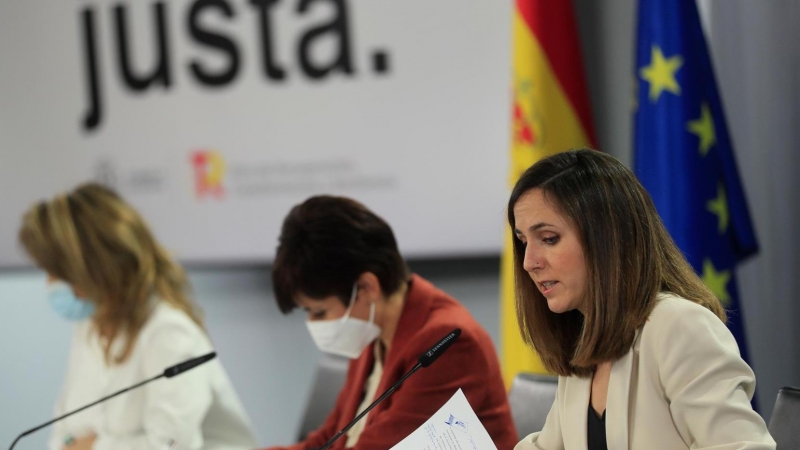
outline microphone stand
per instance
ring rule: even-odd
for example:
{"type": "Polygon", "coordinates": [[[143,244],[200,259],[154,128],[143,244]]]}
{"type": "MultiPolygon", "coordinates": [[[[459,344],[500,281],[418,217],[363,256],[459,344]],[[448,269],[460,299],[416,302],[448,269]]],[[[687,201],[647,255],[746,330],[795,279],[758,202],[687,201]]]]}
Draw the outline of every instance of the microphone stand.
{"type": "Polygon", "coordinates": [[[13,441],[9,449],[12,450],[18,441],[22,438],[54,423],[65,418],[117,396],[163,377],[170,378],[179,375],[215,358],[217,352],[210,352],[210,353],[197,357],[188,360],[167,368],[160,374],[118,391],[82,407],[55,418],[43,424],[22,433],[13,441]]]}
{"type": "Polygon", "coordinates": [[[410,376],[422,367],[428,367],[446,351],[461,335],[461,328],[456,328],[418,358],[418,363],[404,375],[392,386],[355,418],[345,427],[325,443],[325,445],[318,450],[328,450],[333,444],[337,440],[361,419],[365,415],[378,404],[391,394],[410,376]]]}
{"type": "Polygon", "coordinates": [[[92,403],[53,419],[43,424],[22,433],[14,440],[9,449],[12,450],[16,443],[22,438],[52,424],[53,423],[63,419],[114,397],[131,390],[158,379],[164,377],[164,373],[163,373],[156,376],[129,387],[123,389],[100,399],[92,403]]]}
{"type": "Polygon", "coordinates": [[[344,434],[372,409],[392,393],[410,376],[422,367],[422,363],[418,363],[396,383],[386,391],[376,400],[370,405],[345,427],[334,436],[322,447],[318,450],[327,450],[337,440],[344,434]]]}

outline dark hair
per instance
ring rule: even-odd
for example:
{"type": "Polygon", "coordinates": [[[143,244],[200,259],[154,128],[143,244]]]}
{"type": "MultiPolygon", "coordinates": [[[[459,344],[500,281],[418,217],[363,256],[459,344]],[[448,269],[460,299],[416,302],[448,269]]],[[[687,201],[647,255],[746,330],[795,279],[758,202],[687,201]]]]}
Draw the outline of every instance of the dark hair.
{"type": "Polygon", "coordinates": [[[637,328],[642,327],[655,306],[657,293],[664,291],[671,292],[708,308],[724,321],[725,313],[721,303],[696,274],[666,230],[649,195],[630,170],[613,157],[594,150],[582,149],[559,153],[541,160],[525,171],[514,187],[508,203],[508,219],[511,229],[515,227],[514,207],[522,195],[534,189],[541,189],[545,199],[575,227],[585,255],[588,277],[583,314],[576,310],[558,314],[549,310],[546,300],[523,267],[525,248],[519,239],[513,240],[517,315],[522,336],[538,353],[547,369],[560,375],[590,376],[599,363],[617,360],[630,350],[637,328]]]}
{"type": "Polygon", "coordinates": [[[345,305],[349,304],[353,285],[361,274],[369,272],[377,276],[383,294],[387,296],[397,291],[408,278],[408,269],[399,252],[393,232],[386,222],[357,201],[348,198],[329,196],[315,196],[294,207],[284,220],[272,272],[273,286],[279,308],[285,314],[296,308],[295,295],[301,293],[315,299],[321,299],[335,294],[345,305]]]}

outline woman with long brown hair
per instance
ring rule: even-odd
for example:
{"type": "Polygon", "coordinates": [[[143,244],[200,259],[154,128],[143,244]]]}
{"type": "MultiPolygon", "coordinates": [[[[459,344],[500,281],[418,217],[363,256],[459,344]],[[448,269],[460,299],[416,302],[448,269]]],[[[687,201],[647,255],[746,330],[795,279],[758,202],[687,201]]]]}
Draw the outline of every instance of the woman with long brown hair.
{"type": "Polygon", "coordinates": [[[665,229],[647,192],[629,169],[609,155],[587,149],[559,153],[536,163],[522,175],[512,192],[508,206],[508,221],[514,232],[514,256],[517,314],[522,335],[541,357],[546,368],[559,375],[558,394],[542,431],[528,436],[517,445],[517,450],[596,449],[775,449],[775,445],[762,418],[749,405],[755,388],[755,375],[740,356],[736,342],[724,324],[726,317],[722,304],[695,273],[665,229]]]}
{"type": "MultiPolygon", "coordinates": [[[[212,350],[198,309],[188,296],[188,281],[183,270],[158,243],[139,214],[112,190],[97,184],[85,184],[69,192],[35,204],[25,213],[18,238],[29,256],[48,276],[48,298],[55,311],[75,324],[67,376],[56,409],[58,415],[161,372],[167,367],[212,350]]],[[[59,422],[55,427],[50,443],[50,450],[163,449],[212,449],[253,448],[254,443],[248,419],[220,363],[214,361],[173,379],[163,379],[59,422]]]]}

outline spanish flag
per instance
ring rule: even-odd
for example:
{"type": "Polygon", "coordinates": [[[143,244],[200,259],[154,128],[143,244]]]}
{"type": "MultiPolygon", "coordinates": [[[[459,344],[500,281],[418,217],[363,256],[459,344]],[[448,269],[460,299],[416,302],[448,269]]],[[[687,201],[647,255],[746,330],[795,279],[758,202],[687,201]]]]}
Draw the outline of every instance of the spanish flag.
{"type": "MultiPolygon", "coordinates": [[[[597,148],[585,82],[579,42],[571,0],[516,0],[513,21],[513,117],[509,182],[512,186],[523,172],[539,159],[570,148],[585,147],[597,148]]],[[[514,287],[512,237],[510,231],[506,235],[501,265],[501,305],[500,320],[503,372],[508,387],[519,372],[545,373],[540,360],[524,343],[519,332],[514,301],[514,287]]]]}

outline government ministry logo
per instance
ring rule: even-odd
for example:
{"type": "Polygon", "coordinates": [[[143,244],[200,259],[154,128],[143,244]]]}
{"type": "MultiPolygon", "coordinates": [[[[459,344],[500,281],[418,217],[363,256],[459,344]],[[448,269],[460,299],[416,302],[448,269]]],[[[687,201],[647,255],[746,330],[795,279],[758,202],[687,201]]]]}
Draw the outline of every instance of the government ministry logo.
{"type": "Polygon", "coordinates": [[[219,152],[214,150],[198,150],[191,153],[190,159],[194,173],[195,191],[196,198],[201,199],[208,197],[213,197],[219,199],[223,197],[225,192],[224,181],[226,170],[225,160],[219,152]]]}

